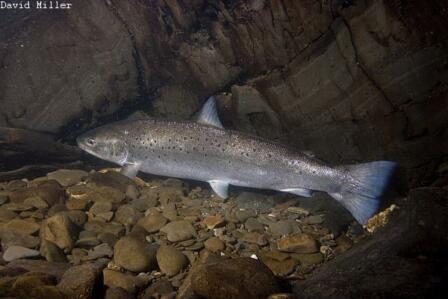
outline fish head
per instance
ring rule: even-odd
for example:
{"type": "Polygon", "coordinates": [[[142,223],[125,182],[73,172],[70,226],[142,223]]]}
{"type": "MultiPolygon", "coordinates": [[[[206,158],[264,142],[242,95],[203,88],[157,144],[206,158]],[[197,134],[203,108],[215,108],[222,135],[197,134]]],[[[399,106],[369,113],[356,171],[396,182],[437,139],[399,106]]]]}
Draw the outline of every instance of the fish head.
{"type": "Polygon", "coordinates": [[[129,148],[122,133],[112,126],[103,126],[105,127],[100,127],[87,132],[77,137],[77,143],[80,148],[90,154],[102,159],[122,165],[127,161],[129,153],[129,148]]]}

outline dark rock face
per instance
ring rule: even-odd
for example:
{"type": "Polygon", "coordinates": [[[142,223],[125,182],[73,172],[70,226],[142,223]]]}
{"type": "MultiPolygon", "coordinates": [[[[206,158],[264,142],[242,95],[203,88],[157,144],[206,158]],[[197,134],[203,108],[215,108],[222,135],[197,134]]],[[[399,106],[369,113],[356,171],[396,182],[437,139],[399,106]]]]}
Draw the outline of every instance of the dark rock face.
{"type": "Polygon", "coordinates": [[[304,281],[295,284],[295,292],[302,298],[443,298],[445,294],[447,285],[446,276],[448,269],[444,251],[447,245],[446,232],[448,210],[446,204],[448,197],[447,191],[439,188],[422,188],[412,190],[407,199],[397,202],[400,208],[385,227],[371,238],[359,244],[352,250],[336,258],[322,267],[315,273],[304,281]]]}
{"type": "Polygon", "coordinates": [[[97,119],[123,108],[132,112],[137,97],[144,106],[152,100],[152,114],[173,118],[187,118],[197,109],[204,98],[221,91],[229,92],[219,97],[222,117],[228,125],[271,138],[277,138],[315,152],[320,157],[335,163],[346,163],[354,160],[393,159],[412,172],[404,173],[407,182],[418,186],[422,178],[430,181],[441,156],[447,153],[446,134],[447,81],[446,21],[443,1],[433,0],[420,5],[417,0],[409,3],[373,1],[345,5],[340,1],[325,2],[311,1],[190,1],[95,1],[77,3],[69,13],[50,14],[31,12],[26,17],[10,16],[5,19],[2,34],[0,85],[2,110],[0,124],[64,134],[74,121],[94,126],[97,119]]]}
{"type": "Polygon", "coordinates": [[[197,268],[192,274],[191,279],[194,292],[206,298],[230,298],[234,299],[241,298],[265,298],[270,295],[279,291],[279,285],[273,273],[264,265],[259,261],[249,258],[240,258],[236,259],[230,260],[215,263],[207,264],[197,268]]]}
{"type": "Polygon", "coordinates": [[[33,10],[27,18],[9,22],[5,31],[17,31],[2,41],[3,45],[1,51],[2,61],[0,90],[2,91],[2,116],[9,126],[29,128],[41,131],[56,132],[74,118],[86,110],[94,114],[114,111],[123,104],[124,100],[137,95],[137,70],[133,56],[133,47],[127,31],[123,24],[117,21],[113,13],[103,1],[76,2],[76,8],[67,13],[37,13],[33,10]]]}

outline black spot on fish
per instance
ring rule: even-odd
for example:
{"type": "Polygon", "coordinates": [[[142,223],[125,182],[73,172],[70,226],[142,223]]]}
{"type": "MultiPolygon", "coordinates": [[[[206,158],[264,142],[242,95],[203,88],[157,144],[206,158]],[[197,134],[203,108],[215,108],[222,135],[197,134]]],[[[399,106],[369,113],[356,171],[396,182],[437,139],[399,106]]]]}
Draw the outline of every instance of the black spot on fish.
{"type": "Polygon", "coordinates": [[[184,137],[184,140],[187,140],[187,137],[184,137]]]}
{"type": "Polygon", "coordinates": [[[256,149],[254,147],[253,152],[256,152],[256,149]]]}
{"type": "Polygon", "coordinates": [[[170,143],[172,141],[170,137],[169,140],[170,143]]]}
{"type": "Polygon", "coordinates": [[[270,158],[273,156],[270,154],[267,155],[269,159],[270,158]]]}

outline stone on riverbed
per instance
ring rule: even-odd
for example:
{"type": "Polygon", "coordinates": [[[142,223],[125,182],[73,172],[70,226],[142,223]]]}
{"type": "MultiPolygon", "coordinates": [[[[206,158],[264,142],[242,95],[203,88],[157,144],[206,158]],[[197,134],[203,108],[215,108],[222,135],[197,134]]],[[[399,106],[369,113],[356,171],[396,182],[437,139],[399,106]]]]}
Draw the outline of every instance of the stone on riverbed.
{"type": "Polygon", "coordinates": [[[224,220],[222,216],[220,215],[212,215],[214,216],[209,216],[204,219],[203,222],[205,226],[209,229],[214,229],[214,228],[218,227],[224,223],[224,220]]]}
{"type": "Polygon", "coordinates": [[[139,276],[135,276],[130,274],[127,274],[112,270],[108,269],[104,269],[103,272],[104,281],[104,285],[110,288],[121,288],[127,292],[134,293],[138,290],[143,288],[146,285],[147,281],[139,276]]]}
{"type": "Polygon", "coordinates": [[[303,234],[299,233],[294,235],[281,238],[277,242],[278,249],[285,252],[304,253],[314,253],[319,251],[316,240],[307,234],[303,234]]]}
{"type": "Polygon", "coordinates": [[[250,232],[256,232],[263,233],[265,230],[264,225],[261,223],[256,219],[251,217],[246,220],[244,225],[247,231],[248,230],[250,232]]]}
{"type": "Polygon", "coordinates": [[[97,202],[96,202],[90,207],[89,212],[90,213],[96,216],[97,215],[103,213],[105,213],[111,211],[113,206],[111,202],[103,201],[99,201],[97,202]]]}
{"type": "Polygon", "coordinates": [[[269,230],[274,237],[279,237],[291,234],[291,233],[300,232],[300,229],[295,222],[284,220],[279,220],[281,221],[274,222],[269,224],[269,230]]]}
{"type": "Polygon", "coordinates": [[[29,235],[22,232],[13,231],[9,230],[0,230],[0,235],[1,243],[3,250],[6,250],[9,246],[16,245],[22,246],[28,248],[35,248],[39,245],[40,241],[39,237],[29,235]]]}
{"type": "Polygon", "coordinates": [[[13,219],[7,223],[0,226],[0,231],[4,230],[17,232],[29,235],[31,235],[35,233],[40,230],[40,225],[37,223],[31,220],[30,221],[19,219],[13,219]]]}
{"type": "Polygon", "coordinates": [[[85,299],[94,298],[98,296],[101,289],[102,291],[102,280],[99,275],[100,271],[91,264],[85,264],[83,265],[75,266],[66,271],[63,275],[61,280],[57,286],[61,290],[68,295],[74,298],[81,299],[85,299]]]}
{"type": "Polygon", "coordinates": [[[204,242],[204,245],[206,249],[212,252],[219,252],[224,250],[225,248],[225,243],[218,238],[216,237],[211,237],[204,242]]]}
{"type": "Polygon", "coordinates": [[[147,243],[136,238],[131,236],[125,236],[120,239],[115,245],[114,252],[114,260],[117,265],[126,269],[133,272],[142,272],[149,271],[153,270],[156,266],[156,261],[155,252],[154,248],[147,243]]]}
{"type": "Polygon", "coordinates": [[[5,223],[8,222],[18,216],[17,215],[14,211],[9,210],[2,207],[0,207],[0,225],[1,227],[1,223],[5,223]]]}
{"type": "Polygon", "coordinates": [[[73,247],[78,234],[78,229],[75,225],[65,213],[59,213],[54,216],[47,219],[42,222],[41,235],[42,240],[46,240],[54,243],[61,249],[67,252],[69,252],[73,247]]]}
{"type": "Polygon", "coordinates": [[[167,239],[171,242],[178,242],[187,240],[196,236],[197,235],[196,231],[190,222],[182,220],[180,221],[176,221],[169,223],[159,230],[162,232],[167,234],[167,239]]]}
{"type": "Polygon", "coordinates": [[[149,215],[145,217],[140,219],[136,224],[142,227],[149,233],[153,233],[158,232],[161,228],[165,226],[168,221],[168,219],[161,215],[149,215]]]}
{"type": "Polygon", "coordinates": [[[265,298],[272,294],[281,291],[277,280],[273,273],[267,267],[257,260],[249,258],[236,258],[203,265],[196,268],[192,274],[191,279],[192,286],[195,293],[206,298],[222,299],[265,298]]]}
{"type": "Polygon", "coordinates": [[[7,262],[10,262],[14,260],[25,258],[36,257],[40,255],[39,251],[20,246],[14,245],[7,248],[3,255],[3,260],[7,262]]]}
{"type": "Polygon", "coordinates": [[[119,223],[113,222],[107,223],[103,221],[95,220],[91,220],[93,221],[89,221],[84,225],[84,229],[98,234],[103,233],[109,233],[117,237],[123,236],[125,228],[119,223]]]}
{"type": "Polygon", "coordinates": [[[23,203],[26,205],[29,205],[37,209],[46,209],[49,207],[48,203],[39,196],[35,196],[25,199],[23,203]]]}
{"type": "Polygon", "coordinates": [[[88,173],[82,170],[77,170],[61,169],[47,174],[48,179],[57,181],[60,185],[66,187],[74,185],[78,183],[83,179],[87,177],[88,173]]]}
{"type": "Polygon", "coordinates": [[[188,260],[184,254],[176,248],[171,246],[161,245],[157,251],[157,262],[161,271],[169,276],[173,276],[177,274],[182,270],[188,265],[188,260]]]}
{"type": "Polygon", "coordinates": [[[115,214],[115,221],[116,221],[124,225],[132,225],[136,224],[139,219],[143,216],[142,213],[138,212],[133,206],[129,205],[121,205],[118,209],[115,214]]]}
{"type": "Polygon", "coordinates": [[[87,186],[94,188],[106,187],[110,187],[116,189],[125,194],[128,189],[128,185],[135,185],[134,181],[118,172],[112,171],[108,171],[104,173],[96,172],[89,176],[87,186]]]}
{"type": "Polygon", "coordinates": [[[59,262],[63,263],[67,261],[66,257],[63,252],[57,245],[50,241],[44,240],[41,241],[40,252],[41,256],[45,258],[47,261],[52,262],[59,262]]]}

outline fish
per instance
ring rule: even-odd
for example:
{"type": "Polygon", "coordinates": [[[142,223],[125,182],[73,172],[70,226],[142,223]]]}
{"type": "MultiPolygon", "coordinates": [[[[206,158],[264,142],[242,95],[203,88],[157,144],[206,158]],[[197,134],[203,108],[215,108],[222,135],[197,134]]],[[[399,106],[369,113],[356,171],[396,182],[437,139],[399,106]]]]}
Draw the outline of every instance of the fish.
{"type": "Polygon", "coordinates": [[[224,128],[218,116],[214,97],[210,97],[205,103],[200,111],[196,120],[175,121],[153,118],[121,121],[104,125],[80,135],[77,139],[78,146],[87,153],[122,166],[121,172],[128,177],[135,177],[139,171],[155,175],[208,182],[215,193],[222,198],[228,198],[229,185],[286,192],[305,197],[312,197],[315,192],[326,192],[345,207],[359,223],[364,224],[378,211],[381,198],[389,184],[396,165],[394,161],[376,161],[350,165],[332,166],[325,163],[308,152],[299,151],[284,144],[234,130],[228,130],[224,128]]]}

